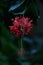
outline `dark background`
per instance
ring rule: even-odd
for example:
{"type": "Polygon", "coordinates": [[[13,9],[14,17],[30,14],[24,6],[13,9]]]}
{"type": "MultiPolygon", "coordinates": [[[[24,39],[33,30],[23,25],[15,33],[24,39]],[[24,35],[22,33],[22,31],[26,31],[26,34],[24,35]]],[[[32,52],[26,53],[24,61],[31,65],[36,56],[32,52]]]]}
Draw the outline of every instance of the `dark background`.
{"type": "Polygon", "coordinates": [[[34,27],[34,32],[32,32],[36,35],[43,36],[43,2],[39,1],[41,0],[36,0],[39,8],[40,14],[39,15],[39,19],[37,23],[37,26],[34,27]]]}

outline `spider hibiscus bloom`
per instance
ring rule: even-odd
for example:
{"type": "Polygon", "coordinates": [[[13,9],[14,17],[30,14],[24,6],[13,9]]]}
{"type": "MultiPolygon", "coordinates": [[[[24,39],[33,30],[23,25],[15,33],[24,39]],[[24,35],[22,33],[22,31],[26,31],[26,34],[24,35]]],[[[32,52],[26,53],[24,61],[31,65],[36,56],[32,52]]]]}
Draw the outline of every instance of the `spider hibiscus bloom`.
{"type": "Polygon", "coordinates": [[[16,37],[20,37],[24,35],[29,34],[31,30],[33,25],[32,24],[32,20],[29,19],[31,18],[25,17],[27,18],[23,17],[15,17],[15,19],[10,19],[13,21],[13,25],[8,27],[10,28],[10,31],[14,34],[15,34],[16,37]]]}

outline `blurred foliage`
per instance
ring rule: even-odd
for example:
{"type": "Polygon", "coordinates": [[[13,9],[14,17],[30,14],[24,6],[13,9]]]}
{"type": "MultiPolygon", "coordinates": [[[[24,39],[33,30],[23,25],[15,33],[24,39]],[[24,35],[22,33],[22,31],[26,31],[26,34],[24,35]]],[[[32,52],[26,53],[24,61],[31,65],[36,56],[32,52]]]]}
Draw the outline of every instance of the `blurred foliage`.
{"type": "Polygon", "coordinates": [[[1,52],[0,53],[0,65],[9,65],[8,61],[8,57],[6,56],[1,52]]]}

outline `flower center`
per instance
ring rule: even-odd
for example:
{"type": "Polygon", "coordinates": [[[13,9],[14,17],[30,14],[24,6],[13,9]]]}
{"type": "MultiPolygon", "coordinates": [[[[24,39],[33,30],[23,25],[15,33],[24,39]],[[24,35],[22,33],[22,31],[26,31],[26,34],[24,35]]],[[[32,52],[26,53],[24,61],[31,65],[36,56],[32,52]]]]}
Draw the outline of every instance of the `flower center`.
{"type": "Polygon", "coordinates": [[[24,28],[23,27],[23,23],[22,24],[21,22],[20,27],[21,32],[24,28]]]}

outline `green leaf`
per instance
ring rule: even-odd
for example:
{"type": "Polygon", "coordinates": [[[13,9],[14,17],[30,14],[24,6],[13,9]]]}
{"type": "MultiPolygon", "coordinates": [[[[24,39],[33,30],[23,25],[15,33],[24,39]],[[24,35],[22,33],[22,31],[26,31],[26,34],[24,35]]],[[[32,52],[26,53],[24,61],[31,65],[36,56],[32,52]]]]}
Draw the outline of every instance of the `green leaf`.
{"type": "Polygon", "coordinates": [[[19,14],[24,15],[25,11],[26,13],[27,8],[25,8],[22,12],[14,13],[12,14],[17,15],[21,15],[19,14]]]}
{"type": "Polygon", "coordinates": [[[25,0],[20,0],[16,1],[14,5],[12,5],[9,9],[9,11],[13,11],[14,10],[23,4],[25,0]]]}
{"type": "Polygon", "coordinates": [[[37,5],[34,1],[32,1],[31,6],[31,10],[36,18],[37,16],[38,18],[39,12],[37,5]]]}

